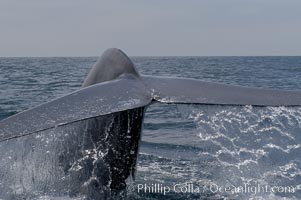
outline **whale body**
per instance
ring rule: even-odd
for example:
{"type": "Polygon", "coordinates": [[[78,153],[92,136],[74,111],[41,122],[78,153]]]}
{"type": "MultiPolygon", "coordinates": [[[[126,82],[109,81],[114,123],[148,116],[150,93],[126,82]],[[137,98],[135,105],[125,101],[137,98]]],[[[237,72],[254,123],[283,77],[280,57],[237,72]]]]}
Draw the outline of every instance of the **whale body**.
{"type": "Polygon", "coordinates": [[[118,49],[113,48],[105,51],[92,68],[84,82],[81,89],[57,99],[20,113],[0,121],[0,199],[28,199],[43,195],[79,197],[86,199],[107,199],[120,194],[126,189],[126,182],[130,177],[134,178],[137,158],[145,111],[150,104],[158,102],[162,103],[224,105],[281,106],[301,106],[301,92],[242,87],[201,81],[192,79],[146,76],[139,74],[133,63],[125,53],[118,49]]]}

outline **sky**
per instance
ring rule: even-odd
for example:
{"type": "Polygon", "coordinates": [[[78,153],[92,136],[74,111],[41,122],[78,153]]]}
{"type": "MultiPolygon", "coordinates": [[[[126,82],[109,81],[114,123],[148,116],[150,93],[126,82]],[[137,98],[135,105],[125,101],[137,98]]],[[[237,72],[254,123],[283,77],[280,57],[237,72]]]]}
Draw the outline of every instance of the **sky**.
{"type": "Polygon", "coordinates": [[[295,0],[152,0],[22,0],[0,0],[0,57],[55,56],[98,56],[106,49],[112,47],[120,48],[130,56],[256,56],[301,55],[301,0],[295,0]]]}

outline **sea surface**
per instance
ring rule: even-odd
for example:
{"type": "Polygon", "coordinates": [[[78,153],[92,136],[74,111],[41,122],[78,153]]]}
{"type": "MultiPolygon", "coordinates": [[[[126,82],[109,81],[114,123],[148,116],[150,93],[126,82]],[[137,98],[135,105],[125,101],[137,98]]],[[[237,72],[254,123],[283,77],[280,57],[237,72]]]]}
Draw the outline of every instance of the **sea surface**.
{"type": "MultiPolygon", "coordinates": [[[[135,180],[128,180],[128,199],[301,199],[301,107],[269,107],[194,105],[176,105],[152,104],[146,111],[135,180]]],[[[301,90],[301,57],[132,57],[133,61],[141,74],[148,75],[195,78],[201,80],[245,86],[295,90],[301,90]]],[[[90,68],[97,61],[96,57],[55,57],[51,58],[0,58],[0,120],[22,111],[79,89],[90,68]]],[[[41,196],[36,199],[71,199],[66,197],[59,198],[50,196],[41,196]]]]}

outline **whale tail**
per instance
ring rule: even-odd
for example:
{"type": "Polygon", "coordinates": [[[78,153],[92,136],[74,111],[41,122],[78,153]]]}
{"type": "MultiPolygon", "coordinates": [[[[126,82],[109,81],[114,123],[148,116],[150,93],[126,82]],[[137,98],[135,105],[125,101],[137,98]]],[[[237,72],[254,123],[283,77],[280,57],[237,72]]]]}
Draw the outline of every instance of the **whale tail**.
{"type": "Polygon", "coordinates": [[[132,62],[121,50],[112,48],[106,51],[102,57],[97,62],[91,70],[83,84],[84,88],[62,97],[28,110],[15,115],[0,121],[0,141],[11,139],[35,133],[56,127],[99,116],[141,107],[146,107],[153,101],[165,103],[203,104],[216,105],[242,105],[265,106],[301,106],[301,91],[287,91],[236,86],[208,82],[192,79],[145,76],[139,75],[132,62]]]}
{"type": "MultiPolygon", "coordinates": [[[[278,106],[301,106],[301,91],[285,91],[235,86],[206,82],[192,79],[157,77],[139,75],[132,61],[120,49],[108,49],[100,58],[90,71],[81,88],[77,91],[5,119],[0,122],[0,151],[5,151],[13,154],[14,150],[8,151],[1,148],[13,148],[13,144],[17,145],[21,144],[35,148],[35,144],[28,145],[28,140],[39,142],[35,137],[42,134],[49,138],[60,138],[49,130],[83,122],[85,122],[88,137],[91,141],[87,147],[91,151],[97,151],[97,159],[89,164],[89,170],[96,180],[89,182],[97,188],[101,185],[109,186],[112,191],[119,191],[125,189],[125,181],[133,172],[134,174],[145,109],[153,102],[189,104],[228,105],[278,106]]],[[[60,153],[54,154],[53,159],[60,163],[67,160],[72,156],[66,158],[65,153],[80,148],[72,141],[66,143],[60,153]]],[[[79,163],[84,162],[86,157],[82,153],[74,154],[72,162],[79,163]]],[[[64,165],[65,173],[79,169],[71,162],[64,165]]],[[[22,162],[27,159],[33,159],[31,154],[27,157],[22,154],[22,162]]],[[[11,179],[1,179],[0,185],[10,185],[3,182],[11,179]]],[[[0,163],[0,175],[6,176],[3,170],[0,163]]],[[[14,162],[7,160],[10,156],[6,155],[5,163],[14,162]]],[[[36,150],[39,155],[47,152],[36,150]]],[[[82,134],[81,130],[76,134],[82,134]]],[[[56,139],[52,141],[60,143],[56,139]]],[[[74,177],[81,177],[81,174],[74,177]]],[[[30,179],[31,175],[26,177],[30,179]]]]}

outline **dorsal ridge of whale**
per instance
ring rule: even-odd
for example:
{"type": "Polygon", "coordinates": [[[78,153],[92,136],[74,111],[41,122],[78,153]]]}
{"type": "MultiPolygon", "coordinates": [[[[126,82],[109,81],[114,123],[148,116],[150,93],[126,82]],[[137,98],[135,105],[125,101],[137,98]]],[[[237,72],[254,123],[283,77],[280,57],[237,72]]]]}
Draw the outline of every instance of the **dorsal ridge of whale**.
{"type": "Polygon", "coordinates": [[[136,77],[139,77],[139,74],[130,58],[122,51],[120,49],[116,48],[108,48],[97,61],[92,68],[88,74],[83,84],[82,83],[82,87],[86,87],[95,84],[107,81],[113,80],[125,74],[130,74],[136,77]]]}

